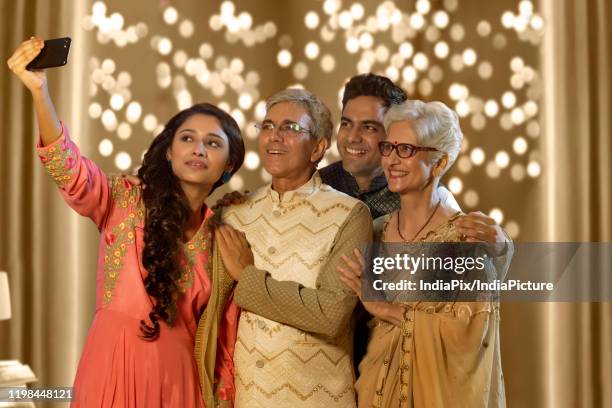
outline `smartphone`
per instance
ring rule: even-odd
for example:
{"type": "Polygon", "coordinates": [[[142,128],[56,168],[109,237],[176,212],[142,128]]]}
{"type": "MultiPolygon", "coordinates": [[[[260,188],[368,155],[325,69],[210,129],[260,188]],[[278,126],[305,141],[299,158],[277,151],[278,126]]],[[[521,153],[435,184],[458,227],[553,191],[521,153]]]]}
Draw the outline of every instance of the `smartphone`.
{"type": "Polygon", "coordinates": [[[71,42],[71,38],[67,37],[54,39],[44,41],[44,46],[38,56],[27,65],[26,69],[31,71],[34,70],[38,70],[47,68],[58,67],[66,65],[71,42]]]}

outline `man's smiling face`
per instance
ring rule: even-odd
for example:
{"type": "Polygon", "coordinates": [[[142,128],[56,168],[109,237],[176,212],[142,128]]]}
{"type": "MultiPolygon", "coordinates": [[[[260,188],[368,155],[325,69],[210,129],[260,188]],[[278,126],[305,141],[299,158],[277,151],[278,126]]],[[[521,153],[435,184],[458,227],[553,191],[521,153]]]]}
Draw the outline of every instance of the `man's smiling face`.
{"type": "Polygon", "coordinates": [[[381,171],[381,156],[378,149],[378,143],[386,138],[383,123],[385,109],[382,99],[374,96],[359,96],[347,102],[342,113],[340,126],[337,137],[337,146],[342,160],[343,168],[355,177],[371,178],[381,171]]]}

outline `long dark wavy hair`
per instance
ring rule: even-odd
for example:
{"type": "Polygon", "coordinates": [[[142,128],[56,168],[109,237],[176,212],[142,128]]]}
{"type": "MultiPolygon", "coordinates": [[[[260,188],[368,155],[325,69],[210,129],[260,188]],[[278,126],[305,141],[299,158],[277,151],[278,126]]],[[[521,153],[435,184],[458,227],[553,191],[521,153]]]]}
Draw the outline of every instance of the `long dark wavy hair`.
{"type": "MultiPolygon", "coordinates": [[[[164,129],[153,141],[146,153],[137,175],[145,185],[142,194],[146,211],[142,263],[148,274],[144,281],[147,293],[156,300],[149,316],[152,326],[143,320],[139,323],[143,339],[154,340],[159,336],[160,327],[159,323],[160,319],[170,326],[174,323],[177,308],[176,303],[180,295],[179,282],[181,275],[180,265],[178,261],[185,229],[191,216],[191,211],[178,179],[173,172],[166,155],[176,132],[183,123],[193,115],[200,114],[215,117],[228,137],[229,147],[229,156],[228,163],[231,167],[232,174],[238,171],[244,160],[245,149],[240,130],[236,122],[229,114],[215,106],[207,103],[201,103],[179,112],[167,122],[164,129]]],[[[213,186],[211,192],[224,183],[221,178],[213,186]]]]}

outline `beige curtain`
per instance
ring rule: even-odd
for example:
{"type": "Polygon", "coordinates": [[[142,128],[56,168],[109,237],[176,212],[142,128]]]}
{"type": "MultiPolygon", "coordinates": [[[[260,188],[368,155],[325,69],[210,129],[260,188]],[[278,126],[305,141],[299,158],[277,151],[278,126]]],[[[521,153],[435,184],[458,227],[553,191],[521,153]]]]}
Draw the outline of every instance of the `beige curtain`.
{"type": "Polygon", "coordinates": [[[52,97],[56,103],[60,116],[69,122],[77,135],[85,134],[83,127],[84,96],[82,87],[73,85],[85,83],[84,52],[84,33],[79,26],[81,13],[88,2],[67,0],[19,0],[1,2],[0,81],[1,94],[0,127],[0,269],[8,271],[12,298],[13,316],[10,321],[0,323],[0,359],[17,359],[31,367],[40,380],[35,386],[44,387],[71,386],[85,335],[93,314],[95,287],[95,267],[97,236],[95,228],[69,210],[48,178],[42,171],[34,150],[37,125],[34,117],[30,94],[12,74],[5,63],[19,43],[33,35],[49,38],[70,36],[78,46],[71,49],[70,62],[67,67],[49,71],[52,97]]]}
{"type": "MultiPolygon", "coordinates": [[[[611,81],[612,59],[612,4],[607,0],[544,0],[542,7],[548,26],[548,33],[544,44],[542,73],[545,83],[544,139],[542,149],[545,154],[546,173],[543,178],[544,221],[542,235],[545,241],[612,241],[612,167],[609,160],[612,155],[612,85],[611,81]]],[[[585,303],[574,304],[548,304],[540,318],[545,329],[538,343],[546,345],[544,370],[546,395],[544,400],[549,407],[612,407],[612,303],[585,303]]]]}

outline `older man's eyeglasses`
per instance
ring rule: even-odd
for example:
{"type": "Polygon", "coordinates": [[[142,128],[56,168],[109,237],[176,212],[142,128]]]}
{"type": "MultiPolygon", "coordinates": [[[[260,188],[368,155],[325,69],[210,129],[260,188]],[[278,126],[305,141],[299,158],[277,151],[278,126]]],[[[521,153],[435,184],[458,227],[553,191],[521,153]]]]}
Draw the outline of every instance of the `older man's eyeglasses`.
{"type": "Polygon", "coordinates": [[[255,124],[256,129],[261,133],[273,132],[275,128],[281,136],[289,136],[296,135],[302,133],[310,134],[311,130],[303,127],[299,124],[294,122],[284,122],[278,125],[272,122],[264,122],[259,124],[255,124]]]}
{"type": "Polygon", "coordinates": [[[396,150],[399,157],[402,158],[409,158],[415,155],[419,151],[438,151],[438,149],[430,147],[419,146],[407,143],[394,143],[383,141],[378,144],[381,155],[386,157],[390,156],[393,150],[396,150]]]}

